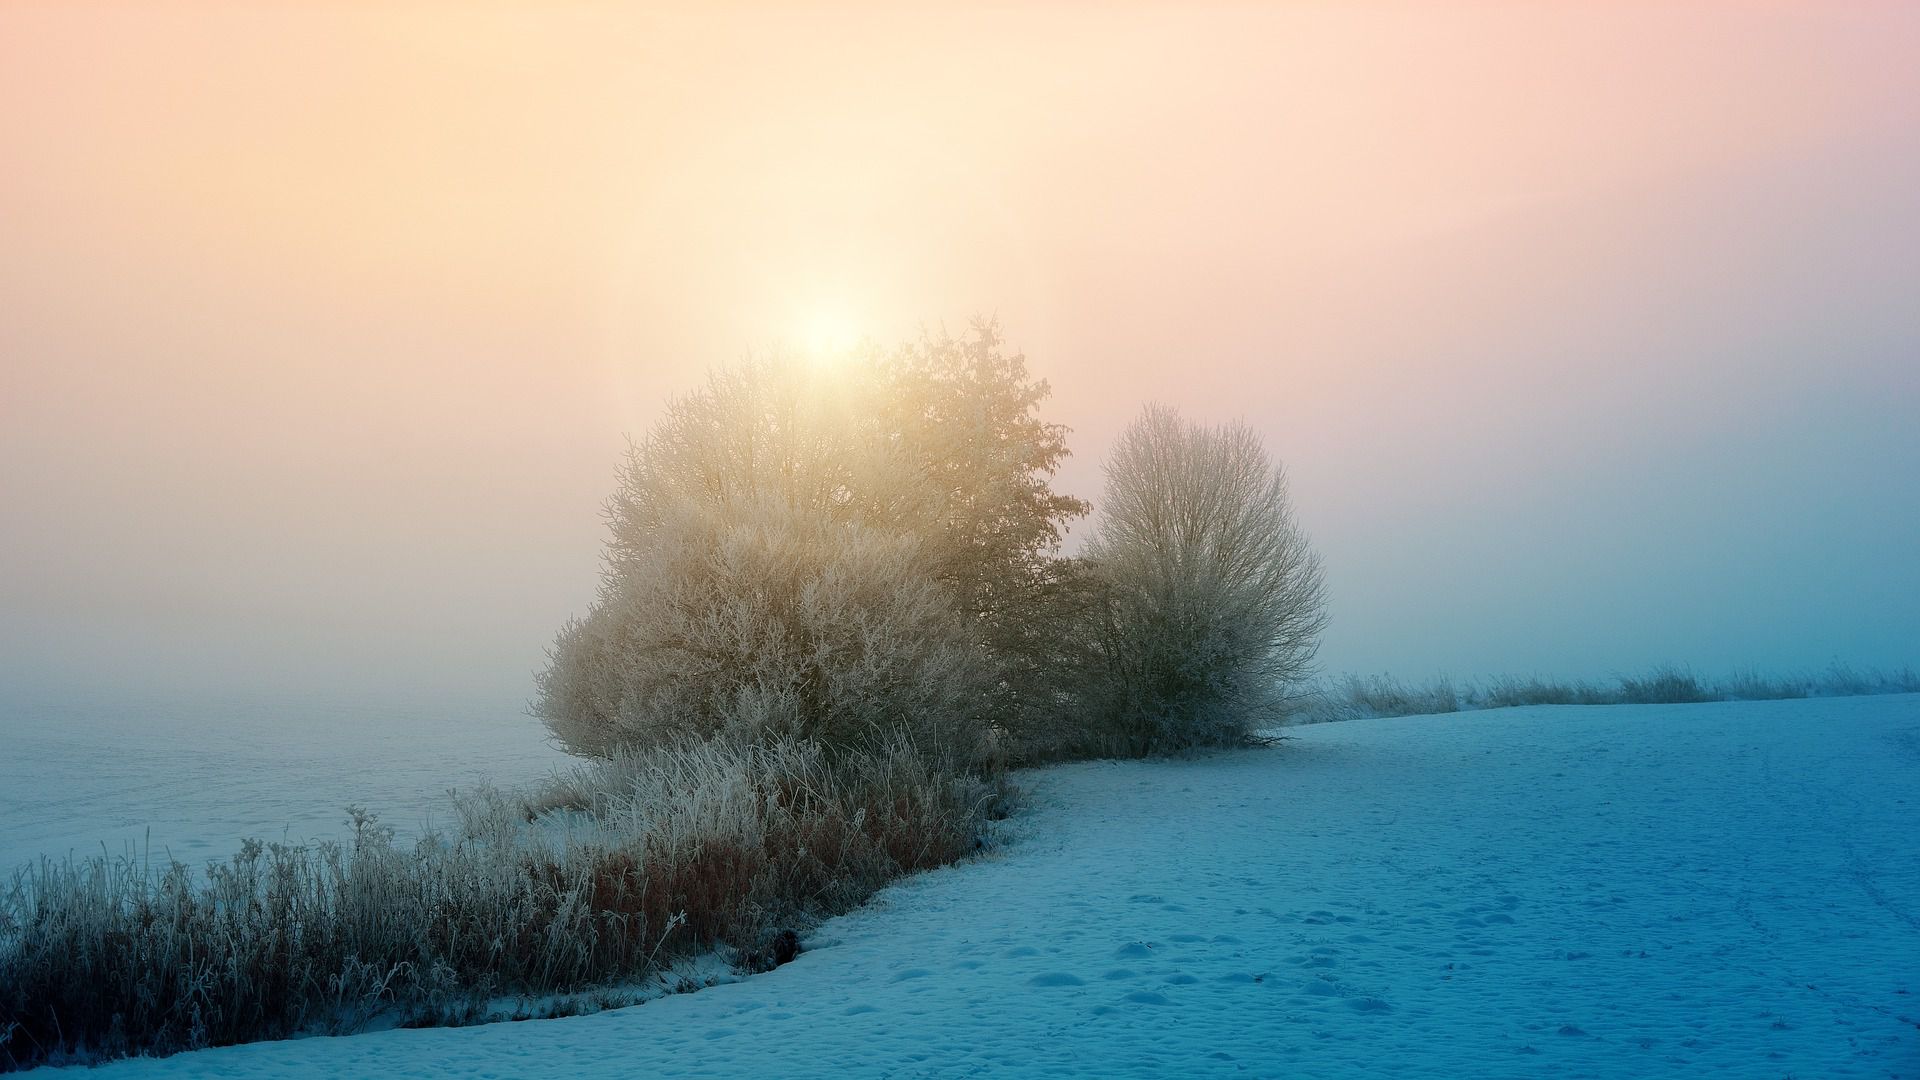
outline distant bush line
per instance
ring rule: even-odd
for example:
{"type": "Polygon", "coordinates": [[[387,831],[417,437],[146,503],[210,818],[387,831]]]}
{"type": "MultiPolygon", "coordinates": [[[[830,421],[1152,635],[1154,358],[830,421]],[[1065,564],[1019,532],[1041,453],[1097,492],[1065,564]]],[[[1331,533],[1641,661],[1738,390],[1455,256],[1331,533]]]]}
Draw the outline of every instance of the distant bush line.
{"type": "Polygon", "coordinates": [[[1364,718],[1435,714],[1537,705],[1677,704],[1722,701],[1749,701],[1907,693],[1920,692],[1920,675],[1911,668],[1892,670],[1862,669],[1837,662],[1825,670],[1801,674],[1768,676],[1749,671],[1705,681],[1686,667],[1666,665],[1639,676],[1617,676],[1609,683],[1551,680],[1538,677],[1501,677],[1478,682],[1456,682],[1443,678],[1424,683],[1404,683],[1388,675],[1350,676],[1300,688],[1291,704],[1291,722],[1309,724],[1364,718]]]}

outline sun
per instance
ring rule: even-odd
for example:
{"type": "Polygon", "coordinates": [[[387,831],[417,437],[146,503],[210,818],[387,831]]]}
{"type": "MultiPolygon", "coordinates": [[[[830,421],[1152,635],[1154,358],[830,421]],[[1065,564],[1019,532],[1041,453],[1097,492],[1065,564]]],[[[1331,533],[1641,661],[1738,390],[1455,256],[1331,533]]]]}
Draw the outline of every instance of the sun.
{"type": "Polygon", "coordinates": [[[800,320],[797,337],[800,345],[809,356],[817,360],[831,358],[845,353],[858,343],[860,336],[857,323],[843,308],[831,305],[817,305],[806,312],[800,320]]]}

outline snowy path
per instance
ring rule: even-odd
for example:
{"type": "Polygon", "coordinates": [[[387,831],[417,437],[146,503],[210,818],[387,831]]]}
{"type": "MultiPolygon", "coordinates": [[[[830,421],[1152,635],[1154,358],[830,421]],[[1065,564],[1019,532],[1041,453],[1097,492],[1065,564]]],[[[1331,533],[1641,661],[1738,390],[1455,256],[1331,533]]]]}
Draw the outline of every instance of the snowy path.
{"type": "Polygon", "coordinates": [[[254,1045],[110,1066],[107,1075],[463,1077],[1141,1075],[1373,1077],[1920,1076],[1920,696],[1701,706],[1533,709],[1345,723],[1299,730],[1287,746],[1192,762],[1079,765],[1036,774],[1017,840],[989,859],[921,876],[824,929],[796,963],[748,981],[593,1017],[254,1045]]]}

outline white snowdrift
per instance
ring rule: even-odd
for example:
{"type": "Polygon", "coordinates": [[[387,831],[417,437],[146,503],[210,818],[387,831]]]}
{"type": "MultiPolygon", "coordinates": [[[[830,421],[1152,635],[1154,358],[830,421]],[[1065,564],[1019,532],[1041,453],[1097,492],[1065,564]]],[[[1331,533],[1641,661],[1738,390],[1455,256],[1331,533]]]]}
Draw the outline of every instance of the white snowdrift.
{"type": "Polygon", "coordinates": [[[1297,730],[1283,747],[1184,762],[1079,765],[1030,775],[1031,805],[997,854],[890,888],[871,907],[827,924],[795,963],[743,982],[588,1017],[261,1044],[109,1065],[106,1076],[959,1076],[972,1075],[1424,1077],[1915,1076],[1920,1064],[1920,695],[1655,707],[1544,708],[1350,722],[1297,730]]]}

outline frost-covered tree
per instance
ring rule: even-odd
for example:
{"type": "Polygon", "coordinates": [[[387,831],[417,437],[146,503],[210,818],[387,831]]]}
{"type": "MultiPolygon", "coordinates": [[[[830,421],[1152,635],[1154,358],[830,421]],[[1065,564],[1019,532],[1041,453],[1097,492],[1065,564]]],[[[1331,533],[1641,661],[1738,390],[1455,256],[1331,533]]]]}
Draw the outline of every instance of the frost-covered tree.
{"type": "Polygon", "coordinates": [[[919,541],[907,532],[795,512],[790,504],[770,498],[719,507],[687,503],[658,526],[630,557],[588,617],[564,629],[541,685],[545,718],[564,744],[577,751],[603,755],[624,744],[662,745],[716,736],[744,745],[794,736],[835,747],[875,748],[902,730],[924,749],[958,762],[977,761],[987,748],[983,701],[992,684],[992,669],[969,624],[925,567],[919,541]]]}
{"type": "Polygon", "coordinates": [[[928,336],[894,351],[867,347],[826,364],[776,355],[716,370],[702,389],[672,403],[662,421],[630,447],[608,515],[611,533],[599,599],[587,616],[564,629],[539,684],[538,712],[567,747],[588,754],[685,735],[784,733],[844,744],[899,728],[963,756],[975,754],[1023,701],[1034,699],[1034,664],[1015,650],[1067,520],[1085,505],[1050,492],[1046,480],[1065,454],[1064,429],[1037,419],[1046,384],[1029,378],[1023,357],[1005,354],[995,325],[981,322],[961,338],[928,336]]]}
{"type": "Polygon", "coordinates": [[[976,322],[964,336],[925,334],[884,357],[887,437],[911,456],[931,517],[919,528],[931,568],[973,622],[998,672],[986,707],[998,732],[1021,743],[1061,723],[1056,623],[1062,611],[1063,562],[1056,557],[1067,523],[1089,512],[1085,501],[1052,491],[1049,480],[1067,454],[1066,427],[1041,420],[1037,409],[1050,391],[1047,382],[1031,378],[1022,355],[1007,352],[995,322],[976,322]]]}
{"type": "Polygon", "coordinates": [[[1099,615],[1093,622],[1093,662],[1082,680],[1089,712],[1109,750],[1124,753],[1175,752],[1198,746],[1233,744],[1280,717],[1286,688],[1308,675],[1326,617],[1321,564],[1293,515],[1284,470],[1270,459],[1256,433],[1243,424],[1208,427],[1184,421],[1171,409],[1151,405],[1125,430],[1109,460],[1101,515],[1083,555],[1103,587],[1099,615]]]}
{"type": "Polygon", "coordinates": [[[1013,617],[1031,587],[1046,577],[1067,522],[1089,512],[1084,501],[1052,491],[1048,481],[1066,455],[1066,427],[1041,421],[1037,407],[1051,391],[1046,381],[1030,378],[1023,355],[1006,353],[997,324],[983,320],[961,337],[926,334],[888,355],[878,364],[883,372],[886,437],[910,457],[934,517],[929,529],[929,549],[941,578],[952,586],[962,608],[989,621],[1013,617]]]}

